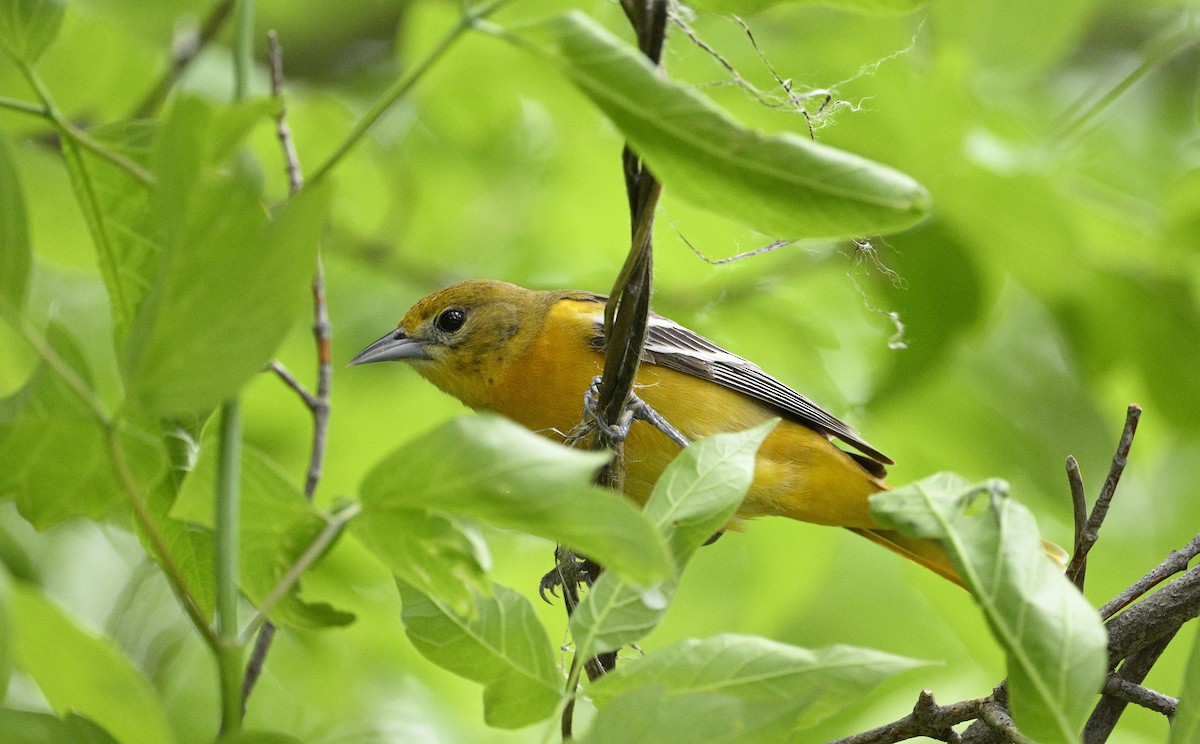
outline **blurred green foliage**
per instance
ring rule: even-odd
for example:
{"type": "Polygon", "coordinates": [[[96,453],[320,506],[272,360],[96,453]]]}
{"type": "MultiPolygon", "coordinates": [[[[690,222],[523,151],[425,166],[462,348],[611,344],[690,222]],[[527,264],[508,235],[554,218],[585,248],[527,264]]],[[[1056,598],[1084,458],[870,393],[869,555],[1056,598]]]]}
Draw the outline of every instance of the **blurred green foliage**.
{"type": "MultiPolygon", "coordinates": [[[[704,262],[754,249],[774,240],[665,191],[657,226],[656,309],[752,360],[846,419],[897,462],[889,481],[899,485],[942,470],[1007,479],[1053,541],[1070,544],[1070,505],[1061,462],[1074,453],[1093,497],[1102,483],[1129,401],[1146,407],[1131,459],[1088,572],[1088,599],[1100,604],[1198,531],[1200,468],[1200,142],[1195,3],[1184,0],[971,1],[806,3],[720,0],[677,11],[664,58],[671,79],[708,96],[746,126],[804,137],[872,159],[912,176],[930,192],[933,216],[908,232],[841,243],[806,241],[728,264],[704,262]],[[745,10],[744,25],[709,10],[745,10]]],[[[21,503],[18,468],[40,457],[62,468],[49,513],[0,509],[0,556],[9,572],[50,598],[13,603],[7,582],[0,670],[34,647],[12,627],[25,617],[68,626],[77,665],[89,654],[129,659],[105,694],[132,688],[108,724],[114,734],[152,692],[178,742],[211,741],[216,704],[213,664],[131,531],[92,410],[117,411],[127,384],[154,414],[218,400],[241,385],[248,438],[282,495],[279,509],[310,535],[313,515],[294,500],[307,465],[309,414],[292,392],[258,369],[285,332],[276,356],[307,381],[315,361],[302,294],[317,236],[325,256],[335,367],[330,447],[316,503],[326,508],[351,495],[383,456],[462,411],[459,405],[396,364],[345,370],[341,364],[391,326],[414,300],[451,280],[486,276],[533,287],[608,290],[629,245],[619,158],[622,136],[550,63],[490,34],[469,32],[331,174],[324,228],[317,207],[293,218],[262,214],[256,202],[281,203],[288,190],[275,130],[267,118],[204,119],[233,92],[228,27],[185,70],[170,109],[180,115],[153,151],[133,115],[217,3],[188,0],[78,0],[0,45],[32,63],[63,117],[202,203],[232,206],[233,217],[178,224],[169,199],[151,206],[157,222],[130,220],[147,206],[127,199],[129,174],[85,151],[63,161],[53,125],[0,105],[0,295],[95,392],[87,401],[7,323],[0,323],[0,488],[21,503]],[[243,254],[150,276],[151,246],[180,246],[227,229],[261,231],[261,263],[243,254]],[[146,365],[179,355],[220,372],[204,389],[163,387],[181,381],[146,365]],[[135,317],[141,291],[186,298],[181,315],[135,317]],[[192,271],[229,280],[225,295],[185,297],[192,271]],[[206,357],[210,337],[253,342],[236,360],[206,357]],[[6,428],[24,410],[46,415],[47,426],[14,433],[6,428]],[[90,208],[76,197],[81,172],[99,187],[90,208]],[[126,314],[109,310],[124,279],[133,279],[126,314]],[[264,311],[271,322],[248,328],[242,317],[264,311]],[[188,162],[189,137],[210,159],[188,162]],[[96,245],[109,245],[122,260],[97,259],[96,245]],[[278,283],[247,275],[270,267],[278,283]]],[[[650,650],[717,633],[753,634],[808,648],[845,643],[945,663],[900,674],[804,733],[803,741],[832,739],[906,714],[923,686],[944,702],[985,694],[1004,674],[1004,656],[967,594],[845,532],[769,519],[696,552],[664,620],[640,645],[650,650]]],[[[404,635],[396,586],[363,532],[343,536],[289,599],[295,609],[332,606],[357,618],[344,627],[283,629],[247,713],[247,728],[286,732],[304,741],[541,742],[545,728],[487,729],[478,686],[435,668],[404,635]]],[[[455,2],[258,0],[259,29],[277,28],[284,49],[288,114],[302,165],[310,171],[329,156],[380,92],[423,57],[459,15],[455,2]]],[[[528,598],[552,562],[549,542],[487,527],[492,579],[528,598]]],[[[37,742],[63,735],[105,740],[88,722],[2,712],[37,742]]],[[[6,708],[63,711],[60,695],[19,671],[7,680],[6,708]]],[[[130,452],[133,475],[160,473],[166,452],[128,419],[116,435],[130,452]]],[[[441,542],[469,574],[487,562],[463,534],[432,518],[413,532],[441,542]]],[[[1189,648],[1182,639],[1169,649],[1146,683],[1172,695],[1181,691],[1189,648]]],[[[1112,742],[1163,742],[1166,721],[1131,706],[1112,742]]],[[[514,0],[491,20],[516,30],[565,7],[549,0],[514,0]]],[[[36,101],[17,64],[0,60],[0,98],[36,101]]],[[[616,3],[570,3],[618,35],[628,34],[616,3]]],[[[561,607],[529,603],[557,643],[567,626],[561,607]]],[[[696,703],[643,698],[628,704],[685,718],[696,703]]],[[[169,505],[153,501],[170,483],[146,481],[151,510],[167,526],[169,505]]],[[[260,570],[271,578],[294,545],[271,546],[260,570]]],[[[199,564],[204,552],[182,528],[168,537],[199,564]]],[[[600,713],[597,740],[626,733],[600,713]]],[[[258,67],[251,93],[269,92],[265,65],[258,67]]],[[[184,449],[200,440],[183,421],[184,449]]]]}

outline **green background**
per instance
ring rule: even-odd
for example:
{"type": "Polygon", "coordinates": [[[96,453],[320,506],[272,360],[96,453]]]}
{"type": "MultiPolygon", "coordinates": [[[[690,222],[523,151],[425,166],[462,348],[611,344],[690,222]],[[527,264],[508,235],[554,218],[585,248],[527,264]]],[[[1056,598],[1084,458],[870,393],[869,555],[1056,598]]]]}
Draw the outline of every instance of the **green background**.
{"type": "MultiPolygon", "coordinates": [[[[732,84],[728,72],[672,25],[664,60],[671,78],[695,84],[743,121],[770,131],[796,132],[888,164],[918,179],[933,194],[933,217],[907,232],[853,244],[801,243],[717,267],[699,259],[679,236],[713,259],[757,248],[773,240],[664,195],[658,217],[655,309],[760,365],[841,416],[898,463],[888,479],[898,485],[940,470],[1004,479],[1037,515],[1044,535],[1066,546],[1072,539],[1063,458],[1077,456],[1091,497],[1098,493],[1130,401],[1146,407],[1130,463],[1088,571],[1088,599],[1099,605],[1193,536],[1200,524],[1200,384],[1200,175],[1195,8],[1186,2],[936,2],[872,16],[806,3],[783,3],[744,17],[763,56],[796,93],[830,90],[803,100],[809,119],[790,107],[769,108],[732,84]],[[886,312],[898,312],[906,348],[897,348],[886,312]]],[[[386,452],[463,410],[400,365],[342,366],[429,291],[461,278],[497,278],[532,287],[608,290],[629,245],[617,132],[548,62],[492,36],[474,32],[461,41],[333,174],[333,208],[324,243],[335,364],[332,426],[319,503],[354,495],[365,472],[386,452]]],[[[942,663],[900,675],[810,733],[812,742],[849,734],[906,714],[923,687],[945,702],[986,694],[1003,676],[1003,658],[966,593],[848,533],[767,518],[698,552],[662,625],[642,646],[723,632],[751,633],[807,647],[847,643],[942,663]]],[[[344,539],[305,581],[303,596],[355,612],[358,620],[345,628],[281,632],[248,712],[247,727],[286,731],[306,741],[542,742],[548,726],[505,733],[484,728],[478,687],[431,665],[404,638],[396,589],[386,571],[351,539],[344,539]]],[[[73,521],[37,534],[7,504],[0,514],[9,550],[85,628],[110,634],[152,681],[182,741],[208,741],[216,705],[210,662],[129,531],[109,523],[73,521]]],[[[304,167],[324,161],[380,90],[424,53],[458,14],[455,2],[259,2],[259,28],[277,28],[284,47],[290,121],[304,167]]],[[[0,110],[0,121],[24,195],[35,258],[28,317],[66,323],[98,369],[101,395],[117,398],[108,304],[91,241],[59,156],[39,120],[0,110]]],[[[71,2],[61,34],[38,67],[65,114],[88,126],[126,118],[166,68],[173,37],[206,13],[210,4],[149,0],[71,2]]],[[[262,374],[243,394],[248,438],[300,482],[308,455],[309,415],[276,379],[262,374]]],[[[754,85],[776,97],[780,86],[741,28],[727,16],[697,10],[685,22],[754,85]]],[[[491,530],[496,580],[530,596],[552,560],[549,543],[491,530]]],[[[224,35],[188,70],[183,87],[224,101],[231,94],[231,59],[224,35]]],[[[7,326],[0,326],[0,396],[22,386],[37,359],[7,326]]],[[[274,132],[264,123],[249,138],[269,194],[281,200],[287,189],[274,132]]],[[[1146,682],[1177,695],[1194,631],[1185,629],[1146,682]]],[[[1131,706],[1112,741],[1159,742],[1167,735],[1163,718],[1131,706]]],[[[307,320],[298,319],[278,358],[307,380],[314,363],[307,320]]],[[[561,8],[562,3],[516,0],[493,20],[508,29],[561,8]]],[[[8,684],[7,707],[38,708],[37,689],[17,672],[8,684]]],[[[30,98],[14,66],[0,63],[0,96],[30,98]]],[[[612,2],[575,5],[624,34],[621,12],[612,2]]],[[[534,602],[556,643],[563,637],[563,609],[534,602]]],[[[267,91],[262,68],[254,90],[267,91]]]]}

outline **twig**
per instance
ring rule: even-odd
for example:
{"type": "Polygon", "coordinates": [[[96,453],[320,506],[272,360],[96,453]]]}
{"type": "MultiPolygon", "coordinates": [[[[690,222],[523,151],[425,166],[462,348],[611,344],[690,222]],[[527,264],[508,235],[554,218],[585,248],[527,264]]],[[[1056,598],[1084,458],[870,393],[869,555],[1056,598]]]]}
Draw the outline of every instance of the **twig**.
{"type": "Polygon", "coordinates": [[[890,744],[922,736],[954,744],[961,741],[960,737],[951,727],[956,724],[981,717],[983,707],[992,700],[992,696],[959,702],[944,706],[937,706],[932,691],[925,689],[920,694],[911,714],[898,720],[880,727],[832,742],[829,744],[890,744]]]}
{"type": "MultiPolygon", "coordinates": [[[[1078,463],[1074,456],[1068,456],[1065,465],[1071,494],[1073,510],[1074,540],[1072,555],[1078,555],[1082,553],[1087,517],[1087,508],[1085,488],[1078,463]]],[[[1074,576],[1069,575],[1074,584],[1082,591],[1084,587],[1086,564],[1082,564],[1074,576]]]]}
{"type": "Polygon", "coordinates": [[[317,560],[340,534],[348,522],[357,517],[361,510],[361,504],[353,503],[328,518],[326,525],[309,546],[297,559],[261,603],[256,613],[242,633],[243,642],[248,642],[249,638],[260,628],[269,623],[268,615],[298,581],[306,570],[317,560]]]}
{"type": "MultiPolygon", "coordinates": [[[[1093,711],[1084,727],[1083,740],[1087,744],[1103,744],[1108,738],[1128,704],[1127,696],[1134,695],[1140,690],[1147,694],[1136,696],[1133,701],[1141,705],[1143,700],[1149,700],[1151,691],[1140,685],[1179,629],[1174,629],[1153,643],[1128,657],[1117,672],[1109,674],[1105,682],[1105,693],[1093,711]],[[1110,686],[1122,694],[1108,693],[1110,686]]],[[[1160,698],[1166,697],[1154,692],[1160,698]]]]}
{"type": "Polygon", "coordinates": [[[1169,554],[1166,559],[1140,579],[1117,595],[1100,608],[1099,613],[1102,619],[1106,620],[1135,601],[1166,578],[1186,570],[1192,558],[1200,554],[1200,534],[1197,534],[1188,545],[1169,554]]]}
{"type": "Polygon", "coordinates": [[[317,399],[280,361],[276,360],[271,362],[268,368],[301,398],[310,411],[315,411],[318,404],[317,399]]]}
{"type": "Polygon", "coordinates": [[[223,0],[215,6],[201,25],[199,33],[186,44],[177,49],[171,66],[128,118],[133,119],[147,118],[152,115],[171,89],[194,59],[220,31],[229,17],[236,0],[223,0]]]}
{"type": "Polygon", "coordinates": [[[269,61],[272,97],[280,100],[281,104],[275,117],[276,125],[276,132],[284,153],[290,195],[295,195],[303,187],[303,178],[298,156],[288,123],[286,101],[283,97],[283,76],[282,51],[276,30],[268,30],[269,61]]]}
{"type": "MultiPolygon", "coordinates": [[[[317,388],[315,394],[310,392],[278,361],[271,362],[270,369],[301,397],[313,417],[313,433],[304,491],[306,498],[311,502],[321,477],[327,441],[332,377],[331,328],[326,301],[323,264],[318,250],[312,285],[314,321],[312,327],[317,353],[317,388]]],[[[259,678],[277,629],[266,617],[265,602],[258,612],[262,619],[261,627],[244,674],[242,685],[242,701],[243,707],[259,678]]],[[[303,175],[287,118],[286,103],[282,103],[276,115],[276,133],[283,152],[289,187],[289,196],[293,196],[303,188],[303,175]]],[[[284,84],[282,54],[277,34],[272,29],[268,33],[269,61],[272,95],[282,101],[284,84]]],[[[251,628],[259,627],[252,622],[251,628]]],[[[247,636],[254,631],[248,629],[247,636]]]]}
{"type": "Polygon", "coordinates": [[[1106,679],[1103,691],[1105,695],[1111,696],[1129,703],[1135,704],[1173,719],[1179,703],[1179,700],[1134,683],[1114,674],[1110,674],[1106,679]]]}
{"type": "Polygon", "coordinates": [[[1106,622],[1109,638],[1109,662],[1111,667],[1163,637],[1178,630],[1182,624],[1200,615],[1200,566],[1196,566],[1151,595],[1106,622]]]}
{"type": "Polygon", "coordinates": [[[1093,507],[1082,536],[1081,543],[1073,556],[1065,574],[1073,580],[1084,568],[1088,553],[1098,539],[1098,532],[1106,516],[1112,499],[1126,464],[1133,438],[1135,434],[1142,410],[1137,404],[1131,404],[1128,408],[1125,426],[1104,485],[1093,507]]]}

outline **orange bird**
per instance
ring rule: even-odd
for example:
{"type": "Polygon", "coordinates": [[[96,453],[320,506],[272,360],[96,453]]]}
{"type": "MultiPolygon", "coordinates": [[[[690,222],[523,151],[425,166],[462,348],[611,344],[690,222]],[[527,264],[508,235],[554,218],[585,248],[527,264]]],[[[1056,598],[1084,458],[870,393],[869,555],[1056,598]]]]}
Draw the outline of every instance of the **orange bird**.
{"type": "MultiPolygon", "coordinates": [[[[773,514],[816,524],[844,527],[905,556],[955,582],[962,584],[944,551],[935,541],[910,538],[882,527],[869,514],[868,496],[888,488],[882,480],[893,461],[866,442],[858,433],[806,397],[762,371],[757,366],[663,316],[651,315],[636,389],[637,395],[691,441],[715,433],[745,430],[775,416],[783,419],[758,450],[753,484],[733,520],[773,514]],[[854,451],[835,446],[834,438],[854,451]]],[[[603,315],[606,297],[582,291],[533,291],[503,282],[476,280],[457,283],[428,295],[409,310],[396,329],[361,351],[350,364],[396,360],[406,362],[427,380],[473,409],[497,412],[551,438],[562,440],[582,419],[583,395],[604,365],[603,315]]],[[[625,495],[643,504],[657,480],[680,447],[652,425],[634,426],[625,443],[625,495]]]]}

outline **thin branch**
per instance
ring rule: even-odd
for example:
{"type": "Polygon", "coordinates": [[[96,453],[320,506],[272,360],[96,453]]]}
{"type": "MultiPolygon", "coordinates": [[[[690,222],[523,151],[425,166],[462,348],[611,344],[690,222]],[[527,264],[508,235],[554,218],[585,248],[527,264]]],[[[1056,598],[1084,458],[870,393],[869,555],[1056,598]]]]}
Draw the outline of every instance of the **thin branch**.
{"type": "Polygon", "coordinates": [[[1073,579],[1083,570],[1088,553],[1098,539],[1099,530],[1106,516],[1120,478],[1126,465],[1133,438],[1135,434],[1142,410],[1137,404],[1131,404],[1128,408],[1125,426],[1104,485],[1093,507],[1082,536],[1081,544],[1076,551],[1067,569],[1067,576],[1073,579]]]}
{"type": "Polygon", "coordinates": [[[1106,620],[1138,599],[1155,586],[1171,576],[1186,570],[1192,558],[1200,554],[1200,534],[1197,534],[1188,545],[1169,554],[1166,559],[1140,579],[1117,595],[1100,608],[1099,613],[1102,619],[1106,620]]]}
{"type": "Polygon", "coordinates": [[[960,741],[960,737],[951,727],[960,723],[979,718],[985,705],[992,701],[992,696],[959,702],[944,706],[937,706],[932,691],[925,689],[920,694],[911,714],[905,717],[871,730],[840,739],[829,744],[890,744],[918,737],[926,737],[955,744],[960,741]]]}
{"type": "Polygon", "coordinates": [[[1103,690],[1104,694],[1164,715],[1173,719],[1179,703],[1179,700],[1134,683],[1114,674],[1110,674],[1106,679],[1103,690]]]}
{"type": "Polygon", "coordinates": [[[312,411],[316,409],[318,402],[315,396],[280,362],[275,360],[267,367],[280,379],[299,396],[308,408],[312,411]]]}
{"type": "MultiPolygon", "coordinates": [[[[313,417],[312,443],[305,481],[305,496],[311,503],[321,477],[327,441],[332,377],[331,328],[325,295],[325,284],[322,259],[318,249],[312,285],[314,321],[312,331],[316,342],[317,358],[317,389],[315,394],[311,393],[278,361],[271,362],[270,369],[300,395],[313,417]]],[[[289,198],[303,189],[303,175],[287,118],[287,109],[283,94],[284,80],[282,50],[276,33],[272,30],[268,32],[269,62],[272,95],[281,101],[276,118],[276,133],[283,152],[289,187],[289,198]]],[[[276,633],[276,626],[267,619],[267,610],[278,598],[259,608],[260,623],[252,625],[243,635],[248,638],[261,626],[242,680],[242,702],[243,708],[261,673],[276,633]]]]}
{"type": "Polygon", "coordinates": [[[176,49],[171,66],[128,118],[133,119],[149,118],[166,97],[172,86],[176,83],[199,53],[205,48],[220,31],[229,17],[236,0],[223,0],[213,8],[201,25],[198,34],[176,49]]]}
{"type": "Polygon", "coordinates": [[[310,183],[321,182],[335,166],[359,143],[370,129],[388,109],[407,94],[424,76],[428,71],[454,44],[463,34],[507,2],[509,0],[491,0],[475,10],[465,12],[429,54],[405,75],[395,81],[368,110],[334,152],[311,176],[310,183]]]}
{"type": "Polygon", "coordinates": [[[1106,622],[1109,638],[1109,659],[1110,667],[1175,631],[1186,622],[1200,616],[1200,566],[1196,566],[1148,597],[1135,604],[1106,622]]]}
{"type": "Polygon", "coordinates": [[[0,96],[0,108],[11,110],[34,115],[44,118],[50,118],[45,106],[6,97],[0,96]]]}
{"type": "MultiPolygon", "coordinates": [[[[1071,494],[1073,510],[1074,542],[1072,554],[1078,555],[1084,552],[1083,547],[1087,516],[1087,506],[1085,489],[1078,462],[1074,456],[1068,456],[1065,465],[1071,494]]],[[[1086,564],[1081,564],[1079,570],[1073,575],[1067,575],[1079,589],[1083,590],[1086,571],[1086,564]]]]}
{"type": "MultiPolygon", "coordinates": [[[[1126,694],[1132,694],[1138,689],[1151,692],[1140,686],[1152,667],[1177,633],[1176,628],[1153,643],[1128,657],[1117,671],[1108,675],[1105,684],[1105,692],[1086,722],[1083,732],[1083,741],[1087,744],[1104,744],[1115,727],[1128,704],[1126,694]],[[1106,692],[1110,686],[1125,694],[1112,695],[1106,692]]],[[[1137,700],[1148,699],[1148,696],[1142,696],[1137,700]]]]}
{"type": "Polygon", "coordinates": [[[349,522],[361,513],[361,505],[356,501],[327,518],[327,524],[309,546],[297,559],[261,603],[255,615],[242,633],[242,642],[246,643],[260,627],[265,627],[269,614],[310,567],[320,558],[349,522]]]}
{"type": "Polygon", "coordinates": [[[1179,53],[1196,43],[1194,25],[1187,14],[1181,14],[1181,19],[1149,42],[1142,55],[1142,62],[1103,94],[1087,105],[1082,97],[1059,118],[1060,127],[1052,141],[1062,144],[1068,142],[1083,131],[1086,125],[1147,75],[1179,53]]]}

